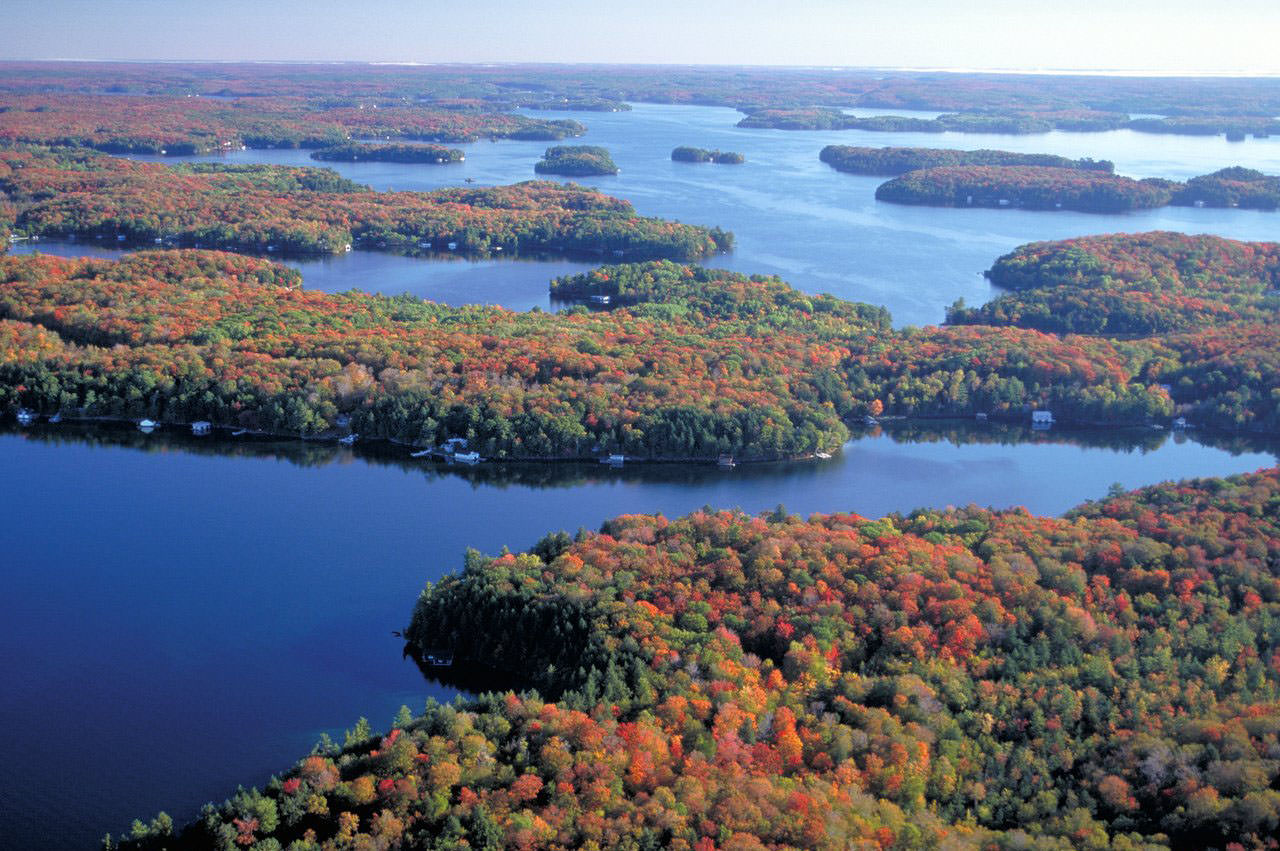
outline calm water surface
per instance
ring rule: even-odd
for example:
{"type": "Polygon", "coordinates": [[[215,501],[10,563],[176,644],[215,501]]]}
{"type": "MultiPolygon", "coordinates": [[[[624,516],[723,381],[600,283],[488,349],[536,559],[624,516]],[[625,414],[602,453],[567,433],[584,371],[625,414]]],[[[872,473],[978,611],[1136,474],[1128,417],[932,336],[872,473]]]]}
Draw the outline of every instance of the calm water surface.
{"type": "MultiPolygon", "coordinates": [[[[873,191],[885,178],[841,174],[817,160],[825,144],[989,148],[1111,159],[1122,175],[1183,179],[1231,165],[1245,165],[1270,173],[1280,173],[1280,137],[1234,143],[1222,137],[1189,137],[1117,131],[1016,136],[989,134],[750,130],[734,127],[743,114],[727,108],[637,104],[631,113],[588,113],[577,117],[590,128],[580,143],[607,146],[622,173],[576,180],[631,201],[642,214],[731,229],[738,239],[734,253],[709,259],[708,264],[746,273],[777,274],[799,288],[887,306],[899,325],[941,322],[946,306],[962,296],[970,305],[988,301],[992,290],[981,274],[997,256],[1030,241],[1106,233],[1163,229],[1255,240],[1280,238],[1280,212],[1170,208],[1116,215],[1012,210],[969,210],[903,206],[876,202],[873,191]],[[683,144],[743,152],[748,162],[738,166],[671,162],[670,149],[683,144]]],[[[524,308],[545,299],[545,278],[588,266],[556,263],[541,274],[519,263],[412,263],[398,257],[357,255],[314,262],[305,269],[314,286],[342,289],[375,281],[375,289],[395,293],[406,291],[452,303],[458,299],[524,308]]],[[[318,163],[299,150],[242,151],[226,156],[226,161],[329,166],[349,178],[383,190],[428,190],[448,186],[504,184],[534,178],[533,166],[549,143],[518,141],[465,144],[466,162],[444,166],[388,163],[318,163]]]]}
{"type": "MultiPolygon", "coordinates": [[[[671,466],[623,469],[552,465],[448,471],[380,453],[297,443],[248,443],[45,426],[0,433],[0,463],[6,471],[0,539],[9,587],[0,604],[0,720],[11,733],[0,767],[0,835],[25,837],[24,849],[92,847],[101,835],[162,809],[186,821],[200,804],[290,765],[324,730],[337,734],[362,714],[384,729],[399,706],[452,695],[402,660],[391,630],[403,627],[421,584],[459,566],[464,549],[525,548],[550,529],[594,528],[615,513],[659,511],[674,517],[707,504],[761,512],[780,503],[799,513],[853,509],[865,515],[969,502],[1056,514],[1118,482],[1131,487],[1171,478],[1250,471],[1277,462],[1273,447],[1239,440],[1216,446],[1162,433],[1028,435],[957,427],[942,435],[863,436],[831,462],[736,468],[671,466]]],[[[733,109],[638,105],[633,113],[585,115],[586,143],[607,145],[623,173],[585,181],[633,202],[641,213],[730,228],[739,248],[709,262],[741,271],[776,273],[801,288],[889,306],[899,324],[934,323],[959,296],[978,304],[991,296],[981,273],[995,257],[1027,241],[1159,228],[1251,239],[1280,238],[1280,214],[1233,210],[1168,209],[1118,216],[995,210],[946,210],[877,204],[871,196],[880,179],[838,174],[816,160],[826,143],[982,147],[1110,158],[1124,174],[1184,178],[1235,163],[1280,172],[1280,139],[1227,143],[1223,139],[1111,133],[999,136],[738,130],[733,109]],[[671,163],[669,150],[680,143],[744,152],[742,167],[671,163]]],[[[341,257],[295,261],[309,287],[407,292],[446,302],[547,307],[546,280],[591,266],[568,261],[436,261],[356,251],[341,257]]],[[[507,183],[528,178],[545,142],[467,144],[466,163],[442,167],[376,163],[329,164],[345,175],[384,190],[507,183]]],[[[305,151],[246,151],[229,160],[314,165],[305,151]]],[[[15,249],[117,257],[112,245],[41,243],[15,249]]]]}

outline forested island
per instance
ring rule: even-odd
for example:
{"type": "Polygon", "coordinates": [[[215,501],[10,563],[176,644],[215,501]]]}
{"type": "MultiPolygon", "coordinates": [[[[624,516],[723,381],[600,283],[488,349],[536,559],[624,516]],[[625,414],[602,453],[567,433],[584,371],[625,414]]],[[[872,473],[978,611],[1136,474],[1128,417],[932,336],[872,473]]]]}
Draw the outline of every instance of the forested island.
{"type": "Polygon", "coordinates": [[[553,146],[545,151],[543,159],[535,164],[535,172],[542,174],[550,174],[571,176],[615,175],[620,171],[606,148],[595,146],[553,146]]]}
{"type": "Polygon", "coordinates": [[[411,654],[450,652],[455,665],[494,668],[522,690],[399,715],[384,735],[361,720],[340,745],[325,743],[258,790],[242,790],[175,836],[168,816],[136,824],[121,848],[559,847],[716,849],[897,848],[1185,849],[1210,847],[1265,848],[1280,817],[1280,765],[1270,756],[1280,745],[1280,684],[1271,625],[1280,617],[1274,562],[1280,557],[1280,475],[1269,472],[1161,485],[1084,504],[1060,519],[969,507],[868,519],[854,514],[790,515],[783,508],[758,516],[706,509],[680,518],[632,514],[607,521],[597,533],[549,534],[526,553],[486,557],[469,551],[462,571],[425,588],[404,634],[411,654]]]}
{"type": "Polygon", "coordinates": [[[875,199],[895,203],[950,207],[1017,208],[1035,210],[1065,209],[1083,212],[1112,213],[1165,206],[1240,207],[1268,210],[1280,208],[1280,177],[1234,166],[1184,183],[1158,178],[1137,180],[1111,173],[1109,161],[1067,161],[1067,167],[1060,166],[1044,155],[1022,155],[991,151],[968,152],[937,149],[881,149],[891,153],[879,154],[876,149],[849,149],[850,153],[829,148],[820,154],[839,169],[863,173],[876,168],[890,169],[916,162],[959,162],[955,165],[926,166],[899,175],[876,188],[875,199]],[[1003,157],[1011,164],[998,164],[1003,157]]]}
{"type": "Polygon", "coordinates": [[[371,161],[405,163],[449,164],[465,161],[465,153],[459,149],[427,144],[387,144],[352,142],[321,149],[313,152],[311,158],[323,161],[371,161]]]}
{"type": "MultiPolygon", "coordinates": [[[[713,460],[726,452],[744,460],[772,460],[833,450],[849,438],[849,424],[870,415],[1026,417],[1031,408],[1048,408],[1062,422],[1144,426],[1182,414],[1221,430],[1275,430],[1280,425],[1280,326],[1265,320],[1268,295],[1251,307],[1225,286],[1198,297],[1218,301],[1194,330],[1154,337],[1043,334],[1036,319],[992,313],[991,324],[976,325],[957,311],[952,327],[893,330],[883,309],[798,292],[780,280],[670,263],[612,265],[553,284],[557,296],[608,295],[620,305],[609,312],[517,313],[497,308],[453,308],[412,298],[308,292],[286,268],[251,258],[206,252],[146,252],[115,262],[18,256],[0,259],[0,407],[79,416],[210,422],[278,434],[322,435],[345,413],[359,434],[429,447],[462,436],[487,459],[590,458],[614,451],[639,460],[713,460]]],[[[1274,267],[1254,259],[1275,254],[1274,245],[1225,242],[1217,273],[1273,288],[1274,267]]],[[[1176,260],[1185,247],[1156,235],[1143,257],[1152,268],[1176,260]]],[[[1033,255],[1052,271],[1056,255],[1032,246],[1033,255]]],[[[1152,297],[1137,287],[1122,298],[1142,304],[1152,297]]]]}
{"type": "Polygon", "coordinates": [[[1037,210],[1065,209],[1078,211],[1111,213],[1166,206],[1172,198],[1172,182],[1155,179],[1137,180],[1101,171],[1041,166],[945,166],[909,172],[876,188],[875,199],[895,203],[955,207],[1010,207],[1037,210]]]}
{"type": "Polygon", "coordinates": [[[732,247],[732,236],[724,231],[639,217],[630,204],[588,188],[538,180],[504,187],[472,187],[419,192],[377,192],[327,169],[215,163],[163,164],[128,161],[87,150],[23,147],[0,151],[0,190],[9,202],[0,208],[0,223],[29,236],[63,236],[140,243],[299,254],[340,253],[349,247],[415,252],[452,250],[462,254],[485,255],[495,252],[609,255],[631,258],[697,259],[732,247]]]}
{"type": "Polygon", "coordinates": [[[986,149],[970,150],[900,147],[864,147],[829,145],[820,150],[819,160],[840,171],[864,175],[895,176],[918,170],[946,166],[1039,166],[1078,169],[1111,173],[1115,165],[1108,160],[1074,159],[1046,154],[1030,154],[986,149]]]}
{"type": "Polygon", "coordinates": [[[741,164],[745,162],[744,156],[737,152],[726,152],[718,150],[711,150],[687,146],[679,146],[672,150],[671,159],[675,161],[699,163],[709,162],[719,164],[741,164]]]}

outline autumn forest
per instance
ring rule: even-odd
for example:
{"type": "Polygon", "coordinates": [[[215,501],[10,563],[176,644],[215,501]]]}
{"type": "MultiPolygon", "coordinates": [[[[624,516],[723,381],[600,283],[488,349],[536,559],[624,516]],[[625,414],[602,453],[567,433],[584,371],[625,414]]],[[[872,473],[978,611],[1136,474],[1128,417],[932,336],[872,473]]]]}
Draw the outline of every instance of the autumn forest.
{"type": "MultiPolygon", "coordinates": [[[[1032,427],[1139,436],[1168,432],[1273,438],[1280,428],[1280,242],[1167,229],[1053,230],[1070,214],[1232,216],[1275,217],[1280,179],[1243,156],[1186,179],[1129,176],[1102,141],[1088,157],[961,146],[964,134],[1105,139],[1208,137],[1259,144],[1280,130],[1276,81],[612,66],[158,65],[8,62],[0,81],[0,413],[18,435],[50,433],[59,426],[163,429],[294,445],[372,445],[400,457],[537,470],[571,462],[718,470],[831,462],[862,429],[895,423],[904,439],[931,422],[991,426],[991,444],[1032,427]],[[870,222],[903,222],[926,253],[984,213],[941,210],[924,225],[919,207],[1010,208],[1033,237],[976,242],[988,256],[946,285],[990,298],[937,305],[938,324],[902,324],[872,296],[842,297],[735,262],[735,205],[764,204],[776,225],[754,257],[777,254],[816,201],[810,177],[852,198],[843,240],[872,242],[870,222]],[[454,303],[382,287],[316,289],[298,263],[372,256],[471,269],[472,303],[454,303]],[[712,109],[719,126],[648,123],[649,149],[591,137],[593,121],[639,122],[643,103],[712,109]],[[658,151],[639,169],[670,169],[714,215],[685,218],[667,190],[629,183],[636,150],[658,151]],[[501,276],[549,268],[542,306],[517,310],[487,298],[501,276]],[[819,140],[790,160],[757,139],[819,140]],[[931,141],[869,147],[864,135],[930,134],[931,141]],[[493,181],[476,163],[514,163],[515,182],[493,181]],[[798,188],[760,202],[752,179],[798,188]],[[414,180],[379,185],[384,165],[414,180]]],[[[1274,851],[1280,848],[1280,475],[1271,470],[1111,489],[1057,517],[1020,508],[941,505],[868,518],[839,503],[809,515],[718,506],[604,516],[574,533],[550,529],[524,551],[456,552],[459,569],[423,564],[424,591],[404,601],[395,644],[429,679],[460,690],[456,701],[403,710],[386,730],[365,720],[195,812],[119,815],[103,849],[306,851],[349,849],[600,849],[712,851],[1045,849],[1274,851]]],[[[423,538],[450,522],[423,510],[423,538]]],[[[372,558],[362,581],[381,582],[372,558]]]]}

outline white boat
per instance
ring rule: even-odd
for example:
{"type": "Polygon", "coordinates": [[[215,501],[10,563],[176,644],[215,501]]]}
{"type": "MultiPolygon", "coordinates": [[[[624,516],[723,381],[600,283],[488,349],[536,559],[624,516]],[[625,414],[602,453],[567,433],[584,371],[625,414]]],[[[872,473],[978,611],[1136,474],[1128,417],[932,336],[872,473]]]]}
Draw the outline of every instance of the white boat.
{"type": "Polygon", "coordinates": [[[23,426],[28,426],[34,423],[38,415],[32,410],[21,408],[16,413],[17,422],[23,426]]]}
{"type": "Polygon", "coordinates": [[[832,458],[832,454],[828,452],[823,451],[815,452],[815,458],[822,460],[828,460],[832,458]]]}
{"type": "Polygon", "coordinates": [[[241,428],[232,432],[231,436],[241,436],[245,435],[249,433],[249,429],[245,429],[241,428]]]}
{"type": "Polygon", "coordinates": [[[435,450],[431,448],[427,448],[422,450],[411,452],[409,457],[418,458],[430,456],[435,450]]]}
{"type": "Polygon", "coordinates": [[[159,426],[158,422],[148,418],[144,418],[138,422],[138,426],[139,430],[145,433],[149,433],[155,430],[159,426]]]}
{"type": "Polygon", "coordinates": [[[472,451],[468,452],[461,452],[453,454],[453,459],[456,461],[469,464],[474,464],[480,462],[482,459],[478,452],[472,451]]]}
{"type": "Polygon", "coordinates": [[[345,446],[349,446],[353,445],[357,442],[359,435],[353,433],[338,439],[339,443],[345,446]]]}

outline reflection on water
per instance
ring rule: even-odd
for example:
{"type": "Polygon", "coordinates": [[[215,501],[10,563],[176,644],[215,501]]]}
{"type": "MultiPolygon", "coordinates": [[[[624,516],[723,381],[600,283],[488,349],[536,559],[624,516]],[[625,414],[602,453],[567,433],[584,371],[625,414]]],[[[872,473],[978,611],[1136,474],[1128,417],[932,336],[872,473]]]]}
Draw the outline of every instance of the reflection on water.
{"type": "MultiPolygon", "coordinates": [[[[0,601],[0,724],[13,732],[0,765],[0,833],[36,850],[94,846],[100,836],[163,807],[181,822],[240,783],[261,781],[307,751],[320,731],[350,724],[362,714],[384,728],[400,705],[454,695],[401,658],[396,637],[423,582],[460,566],[463,550],[524,549],[552,529],[597,528],[606,517],[633,512],[687,513],[705,505],[763,511],[782,503],[799,514],[850,510],[872,517],[922,506],[974,503],[1057,514],[1120,483],[1130,488],[1166,479],[1245,472],[1276,463],[1277,445],[1254,437],[1142,430],[1030,431],[999,423],[909,421],[857,436],[832,460],[719,468],[709,465],[488,464],[459,468],[409,458],[407,448],[372,442],[348,449],[317,442],[193,438],[183,431],[60,425],[0,431],[0,458],[8,486],[0,492],[6,590],[0,601]]],[[[633,201],[640,213],[729,228],[739,237],[736,252],[709,261],[740,272],[778,274],[798,287],[888,306],[899,323],[936,323],[956,297],[982,304],[992,291],[980,274],[1000,254],[1028,241],[1161,228],[1249,239],[1273,239],[1280,220],[1274,212],[1169,208],[1119,216],[998,210],[947,210],[875,203],[876,179],[836,173],[816,159],[824,144],[986,147],[1113,159],[1124,175],[1185,177],[1236,164],[1280,172],[1280,138],[1231,144],[1220,139],[1112,133],[1029,136],[753,131],[733,127],[742,114],[730,109],[639,105],[631,113],[589,115],[590,143],[609,147],[623,174],[582,181],[633,201]],[[729,168],[672,163],[669,150],[683,144],[743,152],[748,162],[729,168]]],[[[590,267],[591,263],[433,260],[359,251],[339,257],[291,261],[311,288],[414,294],[452,304],[480,302],[547,309],[547,280],[590,267]]],[[[388,163],[334,163],[341,174],[381,189],[433,189],[473,178],[480,186],[529,179],[546,142],[466,144],[467,162],[447,169],[388,163]]],[[[20,243],[13,250],[118,257],[115,245],[20,243]]],[[[228,160],[315,165],[304,151],[245,151],[228,160]]]]}

